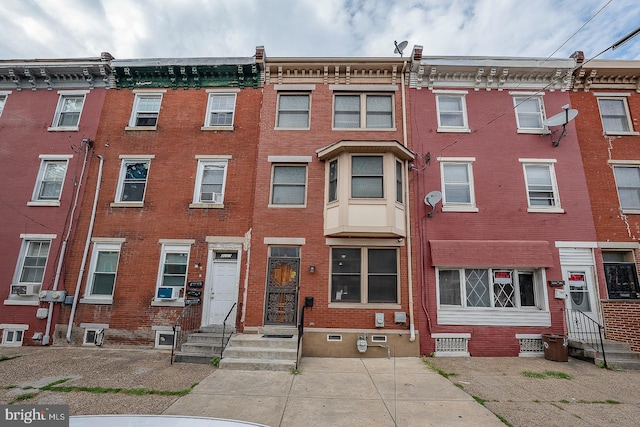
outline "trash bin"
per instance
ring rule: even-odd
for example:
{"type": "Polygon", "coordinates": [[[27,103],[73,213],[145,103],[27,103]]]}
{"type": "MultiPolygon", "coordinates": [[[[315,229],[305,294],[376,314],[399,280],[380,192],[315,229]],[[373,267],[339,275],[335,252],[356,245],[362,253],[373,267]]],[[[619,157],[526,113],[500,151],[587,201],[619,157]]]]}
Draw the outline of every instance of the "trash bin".
{"type": "Polygon", "coordinates": [[[569,351],[568,346],[568,337],[563,335],[553,334],[542,334],[544,354],[545,359],[558,362],[568,362],[569,351]]]}

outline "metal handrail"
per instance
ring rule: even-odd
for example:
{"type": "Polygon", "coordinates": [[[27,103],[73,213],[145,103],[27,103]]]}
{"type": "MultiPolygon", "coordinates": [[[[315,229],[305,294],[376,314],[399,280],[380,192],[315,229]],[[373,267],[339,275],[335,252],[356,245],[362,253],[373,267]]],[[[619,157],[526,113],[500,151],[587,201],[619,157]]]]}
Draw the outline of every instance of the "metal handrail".
{"type": "Polygon", "coordinates": [[[302,306],[300,309],[300,313],[298,325],[298,340],[297,344],[296,363],[296,369],[298,369],[298,365],[300,358],[300,351],[301,343],[304,332],[304,314],[306,306],[302,306]]]}
{"type": "Polygon", "coordinates": [[[173,365],[175,349],[183,344],[187,335],[199,328],[197,327],[199,326],[193,327],[193,322],[195,318],[194,314],[197,314],[197,311],[191,309],[200,303],[200,299],[185,299],[185,306],[173,325],[173,342],[171,354],[171,363],[173,365]],[[178,328],[180,321],[184,324],[178,328]]]}
{"type": "Polygon", "coordinates": [[[597,352],[601,352],[605,369],[608,368],[604,346],[603,334],[604,326],[590,317],[579,309],[573,308],[575,309],[566,309],[566,314],[567,328],[570,335],[577,338],[582,342],[588,345],[597,352]],[[597,329],[600,348],[597,348],[589,337],[595,336],[596,327],[597,329]],[[582,328],[578,326],[582,324],[582,328]],[[575,315],[571,316],[573,312],[575,315]]]}
{"type": "Polygon", "coordinates": [[[222,359],[224,350],[225,349],[228,342],[228,340],[226,344],[225,342],[226,324],[227,320],[237,303],[235,301],[227,314],[223,322],[222,338],[220,354],[220,359],[222,359]]]}

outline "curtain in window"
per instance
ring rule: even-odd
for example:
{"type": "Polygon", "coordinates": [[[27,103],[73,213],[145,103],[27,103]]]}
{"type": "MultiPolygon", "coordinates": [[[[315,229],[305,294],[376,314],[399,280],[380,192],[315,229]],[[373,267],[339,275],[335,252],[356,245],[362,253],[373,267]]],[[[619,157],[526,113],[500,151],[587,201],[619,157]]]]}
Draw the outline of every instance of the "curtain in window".
{"type": "Polygon", "coordinates": [[[142,201],[144,196],[144,192],[146,184],[148,168],[148,163],[144,162],[145,163],[132,163],[126,164],[126,169],[122,194],[121,201],[131,202],[134,201],[142,201]]]}
{"type": "Polygon", "coordinates": [[[458,96],[438,96],[438,100],[440,123],[441,126],[460,127],[465,127],[462,103],[462,97],[458,96]]]}
{"type": "Polygon", "coordinates": [[[383,198],[383,158],[380,156],[356,156],[352,158],[352,197],[357,198],[383,198]]]}
{"type": "Polygon", "coordinates": [[[366,128],[393,128],[392,117],[392,100],[391,96],[380,96],[368,95],[366,99],[366,106],[367,110],[366,119],[366,128]]]}
{"type": "Polygon", "coordinates": [[[360,96],[358,95],[353,96],[349,95],[335,96],[335,107],[334,128],[360,128],[360,96]]]}
{"type": "Polygon", "coordinates": [[[309,104],[310,100],[309,95],[280,95],[279,100],[278,127],[289,128],[305,128],[309,127],[309,104]]]}
{"type": "Polygon", "coordinates": [[[529,202],[531,206],[555,206],[555,198],[549,165],[527,165],[526,170],[528,189],[529,202]]]}
{"type": "Polygon", "coordinates": [[[78,124],[80,114],[83,105],[84,97],[64,97],[63,104],[61,110],[58,126],[77,126],[78,124]]]}
{"type": "Polygon", "coordinates": [[[626,132],[630,131],[623,99],[599,99],[599,103],[600,111],[605,131],[617,131],[626,132]]]}
{"type": "Polygon", "coordinates": [[[615,176],[621,207],[628,209],[640,209],[640,168],[636,167],[614,167],[615,176]]]}

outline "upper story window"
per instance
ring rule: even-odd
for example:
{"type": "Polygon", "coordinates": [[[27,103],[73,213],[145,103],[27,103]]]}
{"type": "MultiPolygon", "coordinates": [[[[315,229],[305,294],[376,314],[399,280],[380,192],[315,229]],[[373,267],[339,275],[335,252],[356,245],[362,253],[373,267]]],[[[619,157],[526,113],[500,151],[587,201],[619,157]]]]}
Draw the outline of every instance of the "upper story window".
{"type": "Polygon", "coordinates": [[[636,165],[617,165],[613,167],[615,179],[620,205],[624,213],[640,213],[640,166],[636,165]]]}
{"type": "Polygon", "coordinates": [[[436,102],[438,125],[438,132],[470,132],[467,116],[466,103],[465,98],[468,91],[433,90],[436,95],[436,102]]]}
{"type": "Polygon", "coordinates": [[[115,204],[122,206],[142,206],[146,189],[148,177],[148,173],[152,156],[146,157],[138,157],[132,158],[129,156],[121,156],[122,160],[116,195],[115,204]]]}
{"type": "Polygon", "coordinates": [[[612,93],[594,93],[597,99],[604,132],[607,135],[638,135],[638,132],[634,132],[633,126],[626,97],[630,94],[612,93]]]}
{"type": "Polygon", "coordinates": [[[132,112],[129,123],[128,128],[155,130],[156,128],[159,115],[163,92],[152,92],[143,91],[135,93],[135,97],[132,112]]]}
{"type": "Polygon", "coordinates": [[[11,92],[5,91],[0,91],[0,116],[1,118],[7,99],[7,98],[10,93],[11,92]]]}
{"type": "Polygon", "coordinates": [[[41,163],[32,198],[28,205],[48,205],[59,206],[59,203],[68,165],[68,160],[72,156],[41,156],[41,163]]]}
{"type": "Polygon", "coordinates": [[[59,99],[50,130],[78,130],[79,122],[87,91],[60,91],[59,99]]]}
{"type": "MultiPolygon", "coordinates": [[[[226,179],[228,163],[227,159],[220,159],[202,158],[198,160],[197,175],[193,199],[193,204],[211,204],[222,205],[224,198],[224,194],[226,179]]],[[[191,207],[197,207],[192,205],[191,207]]]]}
{"type": "Polygon", "coordinates": [[[390,129],[394,128],[393,114],[393,95],[389,94],[373,93],[365,93],[361,94],[336,94],[334,98],[334,121],[333,125],[334,129],[390,129]]]}
{"type": "Polygon", "coordinates": [[[271,197],[270,205],[297,205],[304,206],[306,202],[306,191],[307,165],[273,165],[271,197]]]}
{"type": "Polygon", "coordinates": [[[638,276],[636,264],[634,259],[633,252],[628,250],[608,251],[603,250],[602,253],[604,265],[605,276],[607,285],[608,295],[610,299],[636,299],[640,298],[640,287],[638,283],[638,276]]]}
{"type": "Polygon", "coordinates": [[[351,181],[351,198],[384,198],[384,177],[383,156],[352,156],[351,181]]]}
{"type": "Polygon", "coordinates": [[[83,302],[112,303],[114,291],[121,246],[121,242],[94,242],[94,243],[85,296],[83,302]]]}
{"type": "Polygon", "coordinates": [[[403,163],[399,161],[396,161],[396,201],[403,204],[403,193],[404,189],[403,182],[403,163]]]}
{"type": "Polygon", "coordinates": [[[278,98],[277,119],[276,128],[293,129],[309,129],[310,125],[310,94],[306,93],[279,93],[278,98]]]}
{"type": "Polygon", "coordinates": [[[329,162],[329,171],[328,194],[328,202],[336,201],[338,198],[338,161],[339,160],[335,159],[329,162]]]}
{"type": "Polygon", "coordinates": [[[544,109],[542,97],[533,95],[534,94],[518,93],[523,96],[514,96],[513,98],[516,116],[516,121],[519,133],[546,133],[546,128],[543,123],[544,119],[544,109]]]}
{"type": "Polygon", "coordinates": [[[528,212],[551,212],[560,213],[565,212],[561,209],[558,189],[553,164],[556,160],[519,159],[523,165],[528,202],[528,212]]]}
{"type": "Polygon", "coordinates": [[[205,123],[205,127],[216,127],[233,128],[236,100],[236,93],[225,93],[211,92],[208,97],[207,112],[205,123]]]}
{"type": "Polygon", "coordinates": [[[441,166],[441,172],[443,211],[476,212],[478,211],[475,200],[472,165],[476,158],[438,158],[441,166]]]}

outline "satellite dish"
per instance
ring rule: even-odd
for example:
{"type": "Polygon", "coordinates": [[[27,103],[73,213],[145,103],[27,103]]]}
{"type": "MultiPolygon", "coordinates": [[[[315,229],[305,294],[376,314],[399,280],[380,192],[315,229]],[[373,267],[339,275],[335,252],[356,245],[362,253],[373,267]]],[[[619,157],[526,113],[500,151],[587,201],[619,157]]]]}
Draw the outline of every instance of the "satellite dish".
{"type": "Polygon", "coordinates": [[[554,148],[558,146],[560,141],[565,134],[566,136],[566,125],[572,120],[576,118],[578,114],[578,110],[574,109],[570,109],[568,104],[561,107],[565,110],[557,114],[544,120],[543,123],[546,126],[562,126],[563,128],[561,133],[559,137],[556,141],[552,141],[554,148]]]}
{"type": "Polygon", "coordinates": [[[427,194],[424,199],[424,203],[432,208],[428,215],[431,218],[435,209],[436,204],[441,201],[442,197],[442,193],[440,191],[434,190],[427,194]]]}
{"type": "Polygon", "coordinates": [[[404,49],[407,47],[408,43],[407,41],[403,41],[398,44],[395,40],[394,42],[395,48],[394,53],[399,54],[402,58],[404,49]]]}

